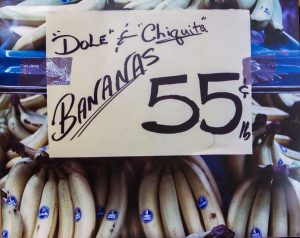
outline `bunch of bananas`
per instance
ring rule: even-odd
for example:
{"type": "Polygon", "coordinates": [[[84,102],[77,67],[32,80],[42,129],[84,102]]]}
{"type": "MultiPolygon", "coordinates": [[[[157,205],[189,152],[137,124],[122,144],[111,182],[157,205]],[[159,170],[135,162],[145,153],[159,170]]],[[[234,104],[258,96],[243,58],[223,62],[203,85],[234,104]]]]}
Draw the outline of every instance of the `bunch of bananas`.
{"type": "Polygon", "coordinates": [[[186,235],[208,231],[221,224],[225,224],[222,212],[222,203],[219,191],[215,181],[209,169],[204,162],[201,157],[185,157],[187,158],[158,159],[151,161],[145,166],[144,175],[141,181],[139,192],[139,212],[141,217],[142,225],[146,237],[185,237],[186,235]]]}
{"type": "Polygon", "coordinates": [[[2,203],[2,237],[18,238],[25,237],[45,238],[43,237],[80,238],[85,237],[89,238],[96,237],[119,237],[124,224],[127,210],[128,198],[128,179],[126,173],[127,169],[124,161],[110,160],[110,162],[101,161],[99,162],[93,162],[93,167],[89,172],[79,163],[75,161],[68,161],[50,165],[42,164],[28,158],[14,165],[10,171],[6,180],[3,190],[6,195],[2,203]]]}
{"type": "Polygon", "coordinates": [[[267,175],[267,172],[263,172],[265,175],[257,175],[252,177],[240,184],[234,193],[228,212],[227,223],[228,227],[234,229],[236,237],[300,237],[300,182],[289,177],[282,173],[276,173],[271,176],[267,175]]]}

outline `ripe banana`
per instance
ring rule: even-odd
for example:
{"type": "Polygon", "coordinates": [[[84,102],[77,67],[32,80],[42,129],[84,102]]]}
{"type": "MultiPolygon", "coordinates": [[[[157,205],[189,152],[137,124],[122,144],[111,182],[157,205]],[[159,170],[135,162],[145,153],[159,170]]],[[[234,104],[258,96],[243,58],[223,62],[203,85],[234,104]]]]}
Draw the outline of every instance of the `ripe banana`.
{"type": "Polygon", "coordinates": [[[107,199],[108,191],[108,176],[107,171],[108,167],[107,167],[105,162],[103,160],[100,165],[96,166],[95,167],[93,177],[93,189],[95,200],[96,213],[97,221],[97,231],[99,228],[102,220],[105,213],[105,207],[107,199]]]}
{"type": "Polygon", "coordinates": [[[16,164],[10,171],[8,175],[6,183],[4,188],[8,191],[8,195],[6,203],[10,205],[12,205],[16,208],[19,209],[23,192],[28,181],[32,174],[35,164],[34,162],[21,162],[17,164],[16,164]]]}
{"type": "Polygon", "coordinates": [[[128,9],[143,10],[149,10],[154,8],[163,0],[133,0],[124,6],[124,9],[128,9]]]}
{"type": "Polygon", "coordinates": [[[16,43],[13,47],[12,50],[31,50],[38,49],[44,44],[46,35],[46,23],[43,24],[39,26],[31,32],[21,37],[16,43]]]}
{"type": "Polygon", "coordinates": [[[24,128],[20,120],[16,110],[15,106],[11,106],[10,110],[7,116],[7,124],[10,132],[15,138],[19,140],[23,140],[25,138],[30,136],[32,134],[24,128]]]}
{"type": "Polygon", "coordinates": [[[14,207],[7,204],[4,204],[2,207],[3,224],[2,227],[2,236],[0,237],[7,238],[22,238],[23,227],[22,223],[22,219],[19,211],[15,208],[14,207]]]}
{"type": "Polygon", "coordinates": [[[56,0],[25,0],[21,2],[18,5],[36,6],[47,6],[56,5],[60,5],[76,3],[80,0],[70,0],[66,1],[56,0]]]}
{"type": "Polygon", "coordinates": [[[58,207],[57,196],[57,181],[55,176],[55,172],[53,170],[49,170],[48,173],[48,179],[45,184],[43,190],[38,212],[38,216],[35,227],[34,232],[32,237],[35,238],[42,238],[46,237],[53,238],[53,230],[55,230],[57,221],[57,215],[58,215],[57,211],[58,207]]]}
{"type": "Polygon", "coordinates": [[[70,188],[69,185],[68,179],[61,170],[57,169],[56,170],[56,171],[58,179],[58,197],[59,219],[58,233],[57,237],[60,238],[72,238],[74,233],[74,209],[72,201],[70,188]]]}
{"type": "Polygon", "coordinates": [[[244,9],[251,9],[255,4],[257,0],[237,0],[238,6],[239,8],[244,9]]]}
{"type": "Polygon", "coordinates": [[[8,175],[5,176],[0,179],[0,189],[2,190],[5,186],[6,180],[7,182],[8,175]]]}
{"type": "Polygon", "coordinates": [[[5,19],[11,19],[17,21],[21,21],[26,22],[34,26],[39,25],[44,22],[45,22],[47,14],[52,13],[74,12],[92,10],[96,10],[103,9],[107,0],[83,0],[75,4],[56,6],[25,6],[21,5],[11,6],[7,6],[0,8],[0,18],[5,19]]]}
{"type": "Polygon", "coordinates": [[[43,107],[45,107],[47,105],[47,101],[45,97],[44,96],[40,94],[36,94],[36,95],[29,96],[24,98],[21,98],[20,101],[21,105],[25,108],[33,110],[36,109],[43,107]]]}
{"type": "Polygon", "coordinates": [[[32,176],[27,183],[24,190],[20,207],[20,211],[21,215],[23,218],[23,238],[31,238],[33,234],[34,231],[37,218],[38,210],[39,206],[45,181],[46,173],[46,169],[42,168],[41,167],[40,171],[32,176]]]}
{"type": "Polygon", "coordinates": [[[92,192],[89,184],[86,178],[79,173],[74,171],[70,171],[69,178],[69,183],[74,209],[74,217],[75,221],[74,234],[74,238],[83,238],[81,237],[91,238],[93,237],[95,228],[96,218],[95,213],[96,215],[94,200],[92,192]]]}
{"type": "Polygon", "coordinates": [[[46,117],[36,113],[37,112],[30,111],[22,107],[21,104],[18,104],[18,109],[20,113],[20,120],[23,126],[29,131],[34,132],[40,128],[43,124],[46,119],[46,117]]]}
{"type": "Polygon", "coordinates": [[[217,184],[211,171],[207,165],[204,160],[201,156],[187,156],[189,157],[184,157],[191,160],[192,161],[203,171],[212,187],[213,190],[215,195],[216,195],[217,200],[221,208],[222,206],[222,198],[217,184]]]}
{"type": "Polygon", "coordinates": [[[159,188],[159,202],[162,220],[165,233],[167,237],[172,238],[178,238],[185,237],[184,227],[181,218],[180,211],[178,203],[174,181],[171,172],[169,162],[165,166],[160,183],[159,188]]]}
{"type": "Polygon", "coordinates": [[[182,168],[191,188],[195,197],[196,197],[198,206],[200,209],[206,230],[212,229],[214,227],[221,224],[225,224],[224,218],[219,204],[211,186],[204,173],[199,167],[192,163],[185,161],[181,163],[182,168]]]}
{"type": "Polygon", "coordinates": [[[252,21],[255,21],[255,29],[260,30],[262,30],[266,28],[270,22],[274,13],[274,1],[262,0],[257,0],[257,2],[253,11],[250,16],[252,21]]]}
{"type": "MultiPolygon", "coordinates": [[[[42,147],[48,144],[48,125],[47,120],[45,120],[43,125],[34,133],[19,142],[33,149],[38,150],[42,147]]],[[[11,159],[16,157],[19,155],[15,152],[13,152],[10,150],[6,152],[7,158],[11,159]]]]}
{"type": "MultiPolygon", "coordinates": [[[[140,184],[139,193],[139,212],[141,217],[143,230],[147,238],[148,237],[163,238],[164,236],[162,224],[161,217],[159,209],[158,192],[159,183],[161,168],[161,164],[153,162],[152,166],[149,165],[149,167],[152,167],[150,170],[144,173],[144,176],[140,184]]],[[[149,161],[145,167],[150,163],[149,161]]]]}
{"type": "Polygon", "coordinates": [[[177,1],[171,0],[163,0],[162,2],[157,5],[154,9],[157,10],[163,10],[180,9],[186,9],[190,2],[190,0],[175,0],[177,1]]]}
{"type": "Polygon", "coordinates": [[[271,196],[270,181],[268,180],[260,185],[255,197],[252,207],[249,220],[248,223],[248,230],[247,235],[248,237],[252,237],[255,235],[261,235],[258,237],[268,237],[269,221],[270,212],[271,196]]]}
{"type": "Polygon", "coordinates": [[[300,203],[296,192],[293,188],[292,184],[291,183],[287,178],[284,185],[288,212],[289,222],[289,232],[288,236],[291,237],[299,237],[300,235],[300,203]]]}
{"type": "MultiPolygon", "coordinates": [[[[274,139],[275,133],[270,133],[272,132],[268,133],[261,143],[256,146],[255,151],[256,149],[255,154],[257,158],[257,164],[260,165],[266,165],[273,164],[273,157],[272,146],[274,139]]],[[[275,158],[274,159],[275,161],[275,158]]]]}
{"type": "Polygon", "coordinates": [[[272,186],[271,205],[271,227],[270,231],[271,231],[270,235],[273,237],[287,237],[288,235],[288,214],[286,201],[284,187],[282,183],[281,184],[280,179],[274,179],[273,182],[272,186]]]}
{"type": "Polygon", "coordinates": [[[36,110],[35,112],[39,114],[40,115],[48,116],[47,115],[47,107],[45,106],[46,107],[41,107],[36,110]]]}
{"type": "Polygon", "coordinates": [[[127,204],[128,198],[126,175],[125,175],[124,171],[120,170],[118,165],[112,168],[111,174],[108,200],[106,208],[105,216],[99,229],[96,238],[117,237],[120,235],[121,229],[124,223],[127,208],[127,204]]]}
{"type": "Polygon", "coordinates": [[[270,121],[283,121],[289,117],[289,114],[286,112],[274,107],[267,107],[261,106],[251,105],[252,114],[255,115],[259,114],[263,114],[267,115],[267,120],[270,121]]]}
{"type": "Polygon", "coordinates": [[[184,221],[187,228],[188,234],[196,233],[204,231],[196,205],[196,203],[191,190],[187,181],[183,173],[175,161],[172,165],[172,172],[174,180],[177,195],[179,202],[181,213],[182,211],[184,221]]]}
{"type": "Polygon", "coordinates": [[[7,109],[11,101],[12,95],[10,94],[1,94],[0,97],[0,110],[2,110],[7,109]]]}
{"type": "Polygon", "coordinates": [[[274,11],[271,20],[270,24],[273,29],[279,30],[283,30],[283,15],[281,6],[279,0],[274,0],[274,11]]]}
{"type": "Polygon", "coordinates": [[[80,173],[84,178],[87,178],[88,177],[85,169],[80,162],[72,159],[73,160],[66,160],[62,165],[63,168],[68,171],[72,170],[72,171],[80,173]]]}

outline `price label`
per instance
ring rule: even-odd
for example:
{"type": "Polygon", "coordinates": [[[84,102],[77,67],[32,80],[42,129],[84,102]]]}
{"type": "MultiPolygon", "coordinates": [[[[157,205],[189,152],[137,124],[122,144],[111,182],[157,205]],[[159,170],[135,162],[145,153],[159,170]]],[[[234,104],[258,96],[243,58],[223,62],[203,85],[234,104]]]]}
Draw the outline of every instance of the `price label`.
{"type": "MultiPolygon", "coordinates": [[[[70,81],[68,85],[48,85],[49,152],[51,156],[58,157],[140,156],[165,155],[220,154],[240,154],[252,152],[251,139],[251,86],[244,85],[242,60],[250,56],[250,21],[249,12],[242,10],[193,10],[189,11],[119,11],[52,14],[47,17],[47,57],[58,57],[60,69],[64,67],[65,58],[72,58],[70,81]]],[[[52,64],[47,68],[48,72],[59,69],[52,64]]],[[[69,75],[62,74],[62,80],[69,75]]],[[[61,78],[55,78],[58,83],[61,78]]]]}

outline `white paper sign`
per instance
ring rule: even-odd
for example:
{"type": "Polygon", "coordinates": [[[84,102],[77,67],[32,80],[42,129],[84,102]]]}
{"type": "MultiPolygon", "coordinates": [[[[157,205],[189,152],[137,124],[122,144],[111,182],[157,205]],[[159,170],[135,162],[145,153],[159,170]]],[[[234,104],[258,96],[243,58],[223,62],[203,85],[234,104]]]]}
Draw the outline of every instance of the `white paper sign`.
{"type": "Polygon", "coordinates": [[[183,10],[179,11],[115,11],[55,14],[47,16],[47,57],[72,57],[71,85],[48,85],[49,151],[52,157],[148,156],[155,155],[172,155],[252,153],[251,126],[251,87],[243,85],[243,59],[250,56],[250,19],[248,11],[240,10],[183,10]]]}

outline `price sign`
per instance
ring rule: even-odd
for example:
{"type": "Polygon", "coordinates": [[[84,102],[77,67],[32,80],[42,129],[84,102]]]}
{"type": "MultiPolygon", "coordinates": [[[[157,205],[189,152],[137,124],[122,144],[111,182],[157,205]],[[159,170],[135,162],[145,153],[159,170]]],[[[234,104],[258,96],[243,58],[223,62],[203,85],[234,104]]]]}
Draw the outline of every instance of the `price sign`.
{"type": "MultiPolygon", "coordinates": [[[[66,58],[72,58],[70,83],[66,85],[48,84],[49,151],[51,156],[62,157],[136,156],[251,153],[251,86],[243,84],[243,59],[250,56],[250,25],[249,12],[242,10],[193,10],[189,11],[118,11],[54,14],[47,17],[47,58],[56,57],[63,69],[66,58]]],[[[50,64],[48,71],[58,69],[50,64]]]]}

